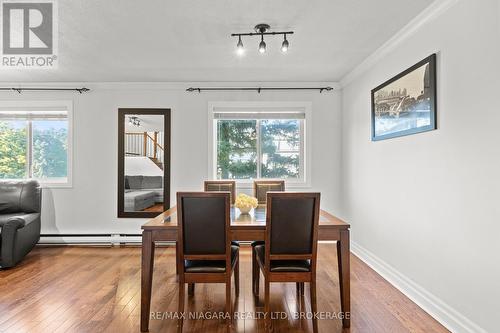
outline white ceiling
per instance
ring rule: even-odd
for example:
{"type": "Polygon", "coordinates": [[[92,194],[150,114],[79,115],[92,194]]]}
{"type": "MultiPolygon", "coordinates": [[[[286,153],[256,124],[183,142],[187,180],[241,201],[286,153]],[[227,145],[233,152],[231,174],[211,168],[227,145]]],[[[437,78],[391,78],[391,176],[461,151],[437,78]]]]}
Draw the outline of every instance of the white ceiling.
{"type": "Polygon", "coordinates": [[[128,0],[73,0],[69,1],[58,1],[59,11],[59,68],[50,70],[0,70],[0,81],[96,81],[338,81],[432,2],[432,0],[315,0],[308,1],[290,0],[261,0],[150,0],[146,1],[128,0]],[[265,55],[258,54],[258,37],[249,37],[242,39],[247,51],[245,56],[240,57],[235,54],[236,38],[230,37],[230,33],[251,31],[254,25],[263,22],[270,24],[273,30],[294,30],[296,34],[289,36],[290,46],[289,53],[284,55],[280,53],[281,37],[267,37],[268,51],[265,55]]]}

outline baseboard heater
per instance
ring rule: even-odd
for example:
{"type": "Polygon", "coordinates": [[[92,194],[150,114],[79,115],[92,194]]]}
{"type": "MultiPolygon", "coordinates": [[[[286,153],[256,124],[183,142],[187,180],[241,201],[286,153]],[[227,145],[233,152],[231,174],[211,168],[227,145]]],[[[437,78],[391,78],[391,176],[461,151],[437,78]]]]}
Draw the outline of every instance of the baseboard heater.
{"type": "MultiPolygon", "coordinates": [[[[37,245],[97,245],[108,246],[131,245],[142,245],[142,234],[41,234],[40,240],[37,245]]],[[[174,242],[163,241],[165,242],[156,242],[157,245],[173,245],[176,243],[174,242]]],[[[250,244],[250,241],[241,241],[240,244],[250,244]]]]}
{"type": "MultiPolygon", "coordinates": [[[[112,245],[110,246],[119,245],[140,245],[142,240],[141,234],[41,234],[39,245],[112,245]]],[[[169,242],[165,243],[169,245],[169,242]]]]}
{"type": "MultiPolygon", "coordinates": [[[[37,245],[97,245],[108,246],[131,245],[141,245],[142,241],[142,234],[41,234],[40,240],[37,245]]],[[[166,241],[164,242],[157,242],[156,245],[173,245],[176,243],[166,241]]],[[[243,245],[247,245],[251,243],[250,241],[240,241],[239,243],[243,245]]],[[[335,241],[320,241],[320,243],[335,243],[335,241]]]]}

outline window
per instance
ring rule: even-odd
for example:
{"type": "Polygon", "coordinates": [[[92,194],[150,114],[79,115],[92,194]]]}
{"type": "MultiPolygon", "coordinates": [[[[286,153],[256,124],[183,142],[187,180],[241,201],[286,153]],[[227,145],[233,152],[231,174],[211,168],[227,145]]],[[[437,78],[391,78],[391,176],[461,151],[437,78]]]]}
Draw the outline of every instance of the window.
{"type": "Polygon", "coordinates": [[[232,107],[216,107],[212,108],[213,134],[213,178],[220,179],[233,179],[241,181],[256,179],[285,179],[290,182],[305,183],[305,137],[306,111],[305,107],[263,107],[232,107]]]}
{"type": "Polygon", "coordinates": [[[70,166],[71,162],[70,145],[71,141],[70,112],[69,107],[16,107],[0,106],[0,179],[22,179],[33,178],[38,180],[43,184],[70,185],[70,166]]]}

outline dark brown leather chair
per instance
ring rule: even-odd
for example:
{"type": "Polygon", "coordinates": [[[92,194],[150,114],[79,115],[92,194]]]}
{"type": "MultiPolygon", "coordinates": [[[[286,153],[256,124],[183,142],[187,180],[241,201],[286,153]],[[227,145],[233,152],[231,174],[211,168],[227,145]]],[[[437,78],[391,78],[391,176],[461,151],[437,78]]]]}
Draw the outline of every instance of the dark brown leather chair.
{"type": "MultiPolygon", "coordinates": [[[[234,205],[235,199],[235,193],[236,183],[235,181],[217,180],[213,180],[209,181],[204,181],[204,192],[230,192],[231,199],[230,200],[231,204],[234,205]]],[[[191,294],[194,290],[194,284],[190,284],[189,289],[191,294]]],[[[238,246],[240,245],[237,241],[233,241],[232,244],[238,246]]],[[[177,253],[178,251],[178,245],[176,244],[177,253]]]]}
{"type": "MultiPolygon", "coordinates": [[[[320,193],[313,193],[267,192],[266,227],[265,243],[256,245],[253,249],[253,290],[255,295],[259,295],[259,281],[260,271],[263,272],[265,288],[265,304],[266,322],[266,329],[271,330],[271,319],[269,314],[270,282],[295,282],[299,285],[309,281],[310,285],[311,308],[313,313],[317,312],[316,291],[316,270],[317,248],[317,238],[320,209],[320,193]]],[[[313,319],[313,330],[317,333],[317,322],[313,319]]]]}
{"type": "Polygon", "coordinates": [[[235,193],[236,183],[235,181],[221,180],[211,180],[209,181],[204,181],[204,191],[207,192],[230,192],[231,194],[231,199],[230,201],[233,206],[235,202],[235,193]]]}
{"type": "MultiPolygon", "coordinates": [[[[239,295],[239,247],[231,245],[229,233],[230,221],[230,192],[177,192],[178,236],[178,251],[177,266],[179,274],[179,305],[178,309],[179,313],[184,313],[185,284],[202,283],[226,283],[226,312],[230,314],[227,323],[229,329],[232,317],[231,294],[231,278],[234,271],[236,295],[239,295]]],[[[178,323],[178,330],[182,332],[183,322],[182,315],[178,323]]]]}
{"type": "Polygon", "coordinates": [[[254,197],[258,199],[258,204],[266,204],[266,196],[267,192],[272,191],[285,191],[285,184],[284,180],[254,180],[254,197]]]}
{"type": "MultiPolygon", "coordinates": [[[[258,199],[258,204],[266,204],[267,192],[272,191],[280,191],[285,192],[285,180],[255,180],[253,185],[254,191],[254,197],[258,199]]],[[[264,244],[264,241],[255,241],[251,243],[252,248],[256,247],[255,246],[264,244]]]]}
{"type": "MultiPolygon", "coordinates": [[[[235,193],[236,183],[235,181],[221,180],[212,180],[210,181],[204,181],[204,191],[207,192],[230,192],[231,194],[231,205],[234,205],[235,201],[235,193]]],[[[239,242],[237,241],[232,241],[232,245],[239,246],[240,246],[239,242]]],[[[194,288],[194,285],[189,287],[192,288],[190,289],[194,288]]]]}

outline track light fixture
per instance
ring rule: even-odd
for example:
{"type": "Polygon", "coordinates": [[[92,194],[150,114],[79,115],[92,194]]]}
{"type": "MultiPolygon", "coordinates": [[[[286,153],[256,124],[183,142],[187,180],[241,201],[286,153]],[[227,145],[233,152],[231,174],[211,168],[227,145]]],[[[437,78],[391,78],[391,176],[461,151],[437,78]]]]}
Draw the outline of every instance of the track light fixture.
{"type": "Polygon", "coordinates": [[[267,24],[259,24],[254,27],[255,32],[247,33],[235,33],[230,35],[233,37],[238,37],[237,52],[240,56],[244,53],[244,49],[242,40],[241,36],[260,36],[261,40],[259,44],[259,52],[262,54],[266,52],[266,48],[267,46],[264,40],[264,35],[284,35],[284,40],[283,40],[281,49],[283,53],[287,53],[289,46],[289,42],[286,37],[294,33],[293,31],[279,32],[269,32],[270,26],[267,24]]]}

